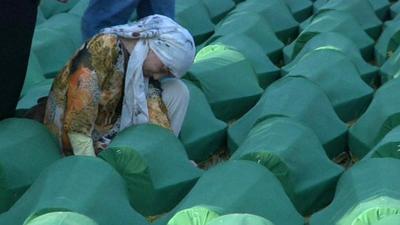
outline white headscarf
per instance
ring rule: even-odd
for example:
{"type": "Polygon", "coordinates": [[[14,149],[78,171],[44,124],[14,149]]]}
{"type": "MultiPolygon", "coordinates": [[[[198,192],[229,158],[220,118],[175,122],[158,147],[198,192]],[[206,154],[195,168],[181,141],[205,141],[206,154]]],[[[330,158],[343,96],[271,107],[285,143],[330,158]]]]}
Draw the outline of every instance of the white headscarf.
{"type": "Polygon", "coordinates": [[[103,29],[100,33],[112,33],[128,39],[137,39],[138,41],[132,51],[128,62],[128,66],[125,79],[124,95],[121,118],[120,129],[121,130],[131,125],[147,123],[149,122],[146,94],[147,94],[148,78],[143,77],[143,71],[142,67],[150,49],[154,52],[165,66],[169,68],[171,72],[175,77],[179,78],[184,75],[192,64],[195,56],[195,46],[192,35],[184,28],[166,16],[158,15],[153,15],[144,18],[134,23],[124,25],[120,25],[103,29]]]}

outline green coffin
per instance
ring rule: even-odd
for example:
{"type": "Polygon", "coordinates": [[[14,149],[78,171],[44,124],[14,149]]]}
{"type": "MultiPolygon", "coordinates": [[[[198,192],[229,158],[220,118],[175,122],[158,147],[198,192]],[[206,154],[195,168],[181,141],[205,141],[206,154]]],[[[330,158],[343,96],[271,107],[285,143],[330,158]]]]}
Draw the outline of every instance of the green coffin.
{"type": "Polygon", "coordinates": [[[286,44],[290,42],[295,39],[298,33],[298,23],[293,17],[288,7],[283,1],[279,0],[271,0],[267,1],[259,0],[248,0],[244,2],[236,6],[236,7],[231,13],[239,12],[243,11],[256,12],[263,16],[267,22],[271,25],[272,30],[274,31],[276,35],[282,42],[286,44]]]}
{"type": "Polygon", "coordinates": [[[344,35],[339,33],[333,32],[327,32],[325,33],[321,33],[315,36],[307,42],[301,50],[293,60],[282,68],[282,73],[287,74],[292,67],[296,65],[301,58],[305,55],[314,50],[321,49],[333,49],[342,52],[345,56],[349,58],[356,67],[359,72],[362,79],[368,84],[372,86],[377,78],[378,72],[378,67],[368,64],[362,57],[359,50],[354,42],[350,39],[344,35]]]}
{"type": "Polygon", "coordinates": [[[371,103],[367,110],[355,124],[349,129],[349,144],[350,150],[355,157],[361,158],[367,154],[385,135],[400,124],[400,98],[398,98],[398,92],[400,89],[400,79],[394,79],[382,86],[377,90],[371,103]]]}
{"type": "Polygon", "coordinates": [[[346,139],[347,129],[346,124],[343,123],[336,114],[328,98],[320,87],[313,82],[301,77],[286,77],[279,80],[268,87],[259,101],[252,109],[241,118],[233,123],[228,129],[228,147],[233,152],[244,140],[254,125],[258,122],[266,118],[276,116],[285,116],[301,122],[313,130],[324,147],[327,153],[330,158],[334,157],[344,151],[346,139]]]}
{"type": "Polygon", "coordinates": [[[57,141],[53,135],[49,132],[45,126],[33,120],[12,118],[0,122],[0,174],[0,212],[7,211],[20,197],[30,186],[36,179],[42,171],[52,163],[61,158],[60,148],[57,141]]]}
{"type": "Polygon", "coordinates": [[[396,159],[368,159],[358,163],[343,174],[338,183],[335,196],[333,202],[326,208],[312,215],[309,225],[318,225],[322,224],[327,225],[375,225],[379,221],[386,217],[400,214],[400,182],[398,178],[398,172],[400,169],[400,160],[396,159]]]}
{"type": "Polygon", "coordinates": [[[224,145],[226,141],[226,135],[227,123],[217,119],[211,109],[203,92],[191,82],[186,80],[184,81],[190,92],[190,101],[180,133],[180,139],[185,147],[189,158],[198,162],[208,159],[210,155],[217,151],[220,147],[224,145]]]}
{"type": "Polygon", "coordinates": [[[250,38],[248,36],[231,34],[223,36],[215,40],[212,44],[220,44],[235,48],[250,62],[257,76],[259,84],[262,88],[265,88],[275,81],[280,77],[280,69],[272,63],[270,59],[264,54],[260,45],[250,38]]]}
{"type": "Polygon", "coordinates": [[[384,63],[380,69],[380,80],[382,84],[383,84],[391,80],[398,78],[400,75],[400,49],[397,49],[390,58],[389,57],[385,63],[384,63]]]}
{"type": "Polygon", "coordinates": [[[230,159],[245,160],[249,160],[262,165],[272,172],[280,181],[286,192],[299,212],[306,216],[328,205],[333,198],[335,188],[337,180],[343,171],[341,167],[329,160],[318,138],[311,129],[298,122],[285,117],[275,117],[259,122],[249,133],[247,137],[230,159]]]}
{"type": "Polygon", "coordinates": [[[214,25],[210,18],[209,12],[207,10],[205,3],[201,0],[176,0],[175,7],[175,13],[176,21],[184,27],[190,31],[194,38],[196,45],[203,43],[209,36],[211,36],[214,31],[214,25]]]}
{"type": "MultiPolygon", "coordinates": [[[[185,198],[169,213],[162,217],[154,224],[159,225],[171,224],[169,222],[176,220],[175,216],[179,216],[180,212],[197,206],[203,208],[199,213],[193,213],[190,219],[205,218],[204,214],[215,213],[222,215],[236,213],[245,213],[252,214],[266,218],[275,224],[286,225],[303,225],[304,221],[303,217],[299,215],[285,193],[279,182],[272,173],[263,167],[255,163],[247,161],[237,161],[233,160],[219,165],[205,172],[185,198]]],[[[173,225],[186,225],[189,223],[176,223],[173,225]]]]}
{"type": "Polygon", "coordinates": [[[259,85],[256,75],[249,61],[238,51],[229,47],[221,45],[209,45],[201,50],[196,56],[195,61],[185,77],[185,78],[194,82],[204,93],[214,113],[217,118],[226,122],[238,118],[247,112],[250,108],[254,106],[262,93],[263,89],[259,85]]]}
{"type": "Polygon", "coordinates": [[[284,45],[277,37],[274,31],[268,21],[264,19],[264,17],[259,14],[255,12],[245,11],[238,11],[228,15],[216,26],[214,35],[205,43],[208,44],[212,42],[216,39],[222,36],[229,35],[245,35],[252,39],[260,45],[265,55],[269,57],[272,62],[276,63],[277,65],[282,58],[282,49],[284,45]]]}
{"type": "Polygon", "coordinates": [[[310,52],[303,56],[294,66],[289,69],[289,73],[285,76],[301,76],[312,81],[320,87],[321,87],[329,99],[338,116],[345,122],[346,122],[356,119],[364,113],[372,99],[373,89],[362,80],[358,71],[354,64],[350,61],[348,57],[341,52],[335,49],[318,49],[310,52]]]}
{"type": "Polygon", "coordinates": [[[115,168],[125,180],[128,189],[129,199],[133,207],[143,215],[147,216],[160,214],[168,211],[176,205],[186,194],[192,187],[202,172],[189,160],[182,144],[176,136],[171,131],[156,125],[148,124],[129,127],[118,134],[112,141],[109,148],[101,152],[99,156],[115,168]]]}
{"type": "Polygon", "coordinates": [[[71,156],[57,161],[44,170],[29,189],[9,211],[0,215],[0,224],[4,224],[45,225],[63,224],[68,225],[148,225],[146,219],[130,207],[124,180],[121,177],[112,167],[102,160],[95,157],[81,156],[71,156]],[[54,223],[39,222],[49,220],[54,223]],[[68,221],[62,220],[63,217],[68,221]]]}
{"type": "Polygon", "coordinates": [[[347,12],[351,14],[357,21],[365,31],[368,34],[375,40],[379,37],[382,29],[382,21],[378,18],[372,5],[369,0],[336,0],[332,1],[329,1],[320,8],[319,11],[331,10],[335,10],[347,12]]]}
{"type": "Polygon", "coordinates": [[[306,44],[309,41],[315,36],[321,33],[332,32],[336,32],[346,36],[354,42],[361,53],[364,59],[369,60],[373,60],[373,49],[374,41],[363,29],[355,18],[349,12],[334,10],[321,10],[319,13],[314,15],[310,21],[310,22],[300,34],[294,42],[284,48],[283,52],[284,54],[284,59],[286,63],[290,62],[302,49],[306,44]]]}
{"type": "Polygon", "coordinates": [[[400,41],[400,20],[399,18],[394,20],[386,22],[385,25],[384,30],[382,34],[379,38],[375,46],[375,53],[376,61],[378,65],[383,65],[387,59],[391,57],[395,52],[398,49],[400,41]]]}

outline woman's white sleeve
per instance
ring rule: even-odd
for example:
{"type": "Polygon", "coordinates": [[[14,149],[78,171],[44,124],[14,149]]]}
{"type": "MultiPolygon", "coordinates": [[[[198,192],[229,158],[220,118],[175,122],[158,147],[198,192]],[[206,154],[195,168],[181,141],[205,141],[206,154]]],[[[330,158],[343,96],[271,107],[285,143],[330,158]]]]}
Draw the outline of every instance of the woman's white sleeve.
{"type": "Polygon", "coordinates": [[[89,137],[83,134],[77,133],[68,133],[68,136],[75,156],[76,155],[95,156],[95,152],[92,138],[89,137]]]}

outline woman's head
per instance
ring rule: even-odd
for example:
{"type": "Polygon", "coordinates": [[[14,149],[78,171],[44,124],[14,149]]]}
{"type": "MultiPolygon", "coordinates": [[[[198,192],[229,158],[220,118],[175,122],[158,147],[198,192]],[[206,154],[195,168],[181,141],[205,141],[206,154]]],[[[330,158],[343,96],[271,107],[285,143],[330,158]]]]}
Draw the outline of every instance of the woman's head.
{"type": "Polygon", "coordinates": [[[161,79],[168,76],[173,76],[170,70],[160,59],[154,52],[155,51],[150,50],[143,64],[143,75],[146,77],[151,77],[156,80],[160,80],[161,79]]]}
{"type": "Polygon", "coordinates": [[[117,26],[111,28],[107,28],[102,32],[111,32],[128,39],[133,39],[140,40],[149,47],[149,52],[143,64],[143,72],[145,76],[152,76],[157,79],[168,74],[179,78],[185,74],[194,61],[195,53],[195,46],[193,38],[187,30],[168,17],[160,15],[153,15],[144,18],[135,23],[117,26]]]}
{"type": "Polygon", "coordinates": [[[144,76],[151,76],[158,80],[169,72],[174,76],[179,78],[185,74],[194,61],[195,51],[195,46],[193,38],[187,30],[169,18],[161,15],[155,15],[146,17],[135,23],[111,27],[103,30],[102,33],[112,33],[129,40],[138,40],[130,55],[127,68],[125,75],[124,99],[122,108],[120,130],[121,130],[133,124],[147,123],[149,121],[148,108],[146,96],[146,85],[148,81],[144,76]]]}

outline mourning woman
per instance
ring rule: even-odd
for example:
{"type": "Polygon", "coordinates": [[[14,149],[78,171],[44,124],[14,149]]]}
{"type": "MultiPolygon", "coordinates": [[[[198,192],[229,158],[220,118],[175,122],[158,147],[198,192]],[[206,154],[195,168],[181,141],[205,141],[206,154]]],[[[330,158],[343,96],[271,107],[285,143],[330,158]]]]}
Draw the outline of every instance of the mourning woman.
{"type": "Polygon", "coordinates": [[[103,29],[100,33],[86,42],[71,59],[55,79],[47,101],[44,123],[58,138],[62,146],[63,154],[68,155],[94,155],[107,146],[115,135],[125,128],[139,124],[152,123],[170,129],[175,135],[179,134],[186,112],[189,100],[189,91],[179,78],[184,75],[193,62],[195,54],[195,45],[192,37],[187,30],[169,18],[161,15],[153,15],[144,18],[137,22],[103,29]]]}

